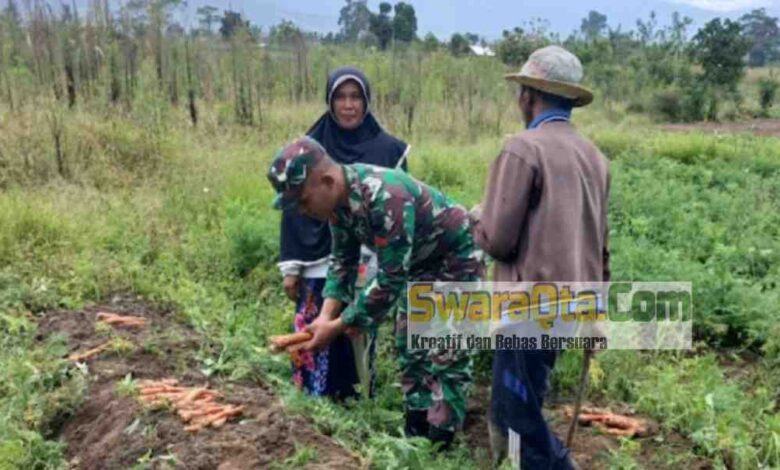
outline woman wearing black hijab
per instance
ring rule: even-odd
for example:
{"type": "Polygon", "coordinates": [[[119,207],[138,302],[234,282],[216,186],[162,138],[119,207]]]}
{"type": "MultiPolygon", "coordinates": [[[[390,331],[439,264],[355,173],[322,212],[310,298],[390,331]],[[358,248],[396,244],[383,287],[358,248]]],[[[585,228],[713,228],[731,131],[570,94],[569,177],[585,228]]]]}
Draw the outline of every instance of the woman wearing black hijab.
{"type": "MultiPolygon", "coordinates": [[[[346,67],[335,70],[329,77],[326,88],[327,109],[306,134],[320,142],[333,159],[342,164],[362,163],[406,170],[406,158],[409,148],[407,144],[384,131],[370,111],[371,99],[370,83],[358,68],[346,67]]],[[[322,292],[327,274],[327,266],[331,245],[329,225],[291,211],[284,211],[282,215],[280,269],[284,277],[284,287],[288,296],[296,302],[295,331],[301,331],[318,316],[323,301],[322,292]]],[[[303,352],[294,365],[293,380],[298,387],[315,396],[328,396],[338,399],[356,396],[355,385],[362,381],[370,395],[373,381],[373,369],[370,381],[365,377],[369,372],[363,369],[359,375],[352,345],[348,337],[342,336],[332,343],[328,349],[319,353],[303,352]]],[[[370,274],[366,272],[370,265],[370,253],[363,255],[360,271],[363,283],[370,274]]],[[[369,341],[368,355],[373,356],[373,341],[369,341]]],[[[354,343],[362,350],[360,341],[354,343]]]]}

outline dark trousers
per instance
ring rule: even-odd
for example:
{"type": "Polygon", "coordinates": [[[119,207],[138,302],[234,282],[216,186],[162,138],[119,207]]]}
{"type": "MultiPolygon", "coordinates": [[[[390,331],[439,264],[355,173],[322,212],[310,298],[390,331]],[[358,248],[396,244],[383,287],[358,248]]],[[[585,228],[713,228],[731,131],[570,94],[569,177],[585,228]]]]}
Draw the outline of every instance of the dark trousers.
{"type": "Polygon", "coordinates": [[[494,459],[498,465],[506,456],[523,470],[568,470],[574,468],[569,456],[569,451],[551,431],[542,414],[543,398],[549,387],[548,377],[554,366],[557,355],[557,351],[539,351],[497,350],[494,356],[490,423],[491,445],[494,459]]]}

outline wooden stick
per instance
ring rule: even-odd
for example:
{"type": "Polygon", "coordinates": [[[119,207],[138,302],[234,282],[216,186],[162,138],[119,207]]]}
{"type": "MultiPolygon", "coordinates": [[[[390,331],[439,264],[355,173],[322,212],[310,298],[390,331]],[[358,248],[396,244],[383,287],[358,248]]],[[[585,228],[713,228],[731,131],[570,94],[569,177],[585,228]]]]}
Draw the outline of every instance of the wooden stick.
{"type": "Polygon", "coordinates": [[[587,385],[591,360],[593,354],[593,350],[584,350],[583,361],[579,386],[578,388],[572,420],[567,434],[566,443],[566,448],[571,448],[578,421],[583,398],[587,385]]]}

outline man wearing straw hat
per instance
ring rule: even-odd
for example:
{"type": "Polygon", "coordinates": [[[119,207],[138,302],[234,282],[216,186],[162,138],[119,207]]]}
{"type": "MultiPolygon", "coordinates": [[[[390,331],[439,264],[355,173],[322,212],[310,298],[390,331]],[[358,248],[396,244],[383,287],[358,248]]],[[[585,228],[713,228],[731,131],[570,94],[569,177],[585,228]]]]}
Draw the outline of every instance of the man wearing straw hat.
{"type": "MultiPolygon", "coordinates": [[[[506,75],[507,79],[518,83],[518,101],[527,129],[507,140],[499,156],[493,163],[482,203],[472,211],[475,241],[496,260],[493,280],[501,282],[560,282],[565,281],[600,282],[609,280],[607,209],[609,182],[608,161],[592,143],[577,132],[570,122],[572,108],[590,104],[594,95],[580,84],[583,73],[581,64],[577,57],[561,47],[551,46],[534,51],[519,73],[506,75]]],[[[548,375],[554,366],[557,351],[497,350],[494,356],[490,422],[491,444],[495,460],[500,461],[508,457],[515,467],[526,469],[568,469],[574,466],[565,446],[550,430],[542,414],[543,397],[548,387],[548,375]]]]}

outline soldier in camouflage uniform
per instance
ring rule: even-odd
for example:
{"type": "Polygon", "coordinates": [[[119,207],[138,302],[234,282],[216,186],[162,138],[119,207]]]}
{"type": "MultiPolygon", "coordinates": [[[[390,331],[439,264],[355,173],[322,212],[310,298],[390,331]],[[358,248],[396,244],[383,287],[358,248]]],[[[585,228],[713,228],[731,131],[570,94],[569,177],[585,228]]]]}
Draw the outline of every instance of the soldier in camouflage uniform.
{"type": "Polygon", "coordinates": [[[472,239],[467,210],[446,197],[439,191],[416,180],[402,171],[361,164],[339,165],[332,161],[317,142],[303,137],[281,150],[271,164],[268,177],[278,194],[276,202],[277,207],[292,205],[311,217],[330,221],[333,238],[332,259],[324,292],[326,299],[319,317],[309,328],[314,335],[306,349],[320,349],[349,327],[375,329],[393,306],[398,306],[396,338],[402,375],[402,385],[405,397],[406,433],[411,436],[426,436],[433,441],[448,445],[465,418],[467,390],[472,378],[471,356],[465,351],[412,351],[407,348],[407,306],[406,283],[410,281],[478,281],[484,273],[483,255],[472,239]],[[378,258],[378,274],[355,299],[354,293],[361,243],[376,251],[378,258]]]}

